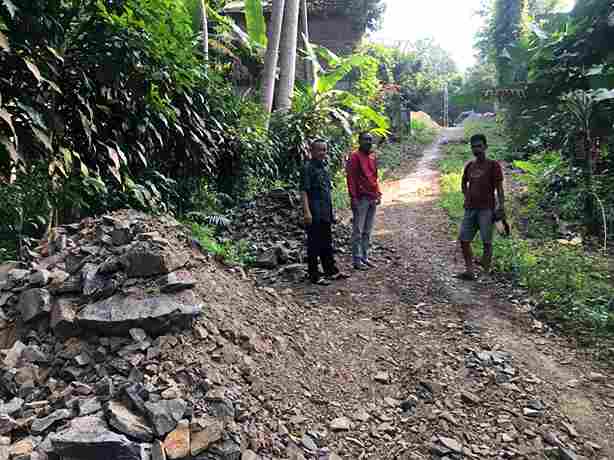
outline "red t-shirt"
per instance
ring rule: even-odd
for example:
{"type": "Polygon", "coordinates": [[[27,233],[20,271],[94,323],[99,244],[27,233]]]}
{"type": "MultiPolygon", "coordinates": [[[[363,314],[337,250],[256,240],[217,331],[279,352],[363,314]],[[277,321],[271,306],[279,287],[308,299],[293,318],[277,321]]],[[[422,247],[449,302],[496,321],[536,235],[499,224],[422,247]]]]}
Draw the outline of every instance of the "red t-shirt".
{"type": "Polygon", "coordinates": [[[503,181],[503,174],[502,169],[498,162],[494,160],[487,159],[483,162],[471,161],[465,167],[462,179],[462,183],[467,185],[467,192],[465,195],[465,209],[495,209],[496,205],[495,196],[495,192],[497,185],[503,181]]]}
{"type": "Polygon", "coordinates": [[[352,199],[357,200],[363,198],[375,201],[381,197],[381,193],[378,181],[378,172],[376,156],[374,153],[366,154],[359,151],[355,151],[351,155],[347,163],[347,183],[349,193],[352,199]]]}

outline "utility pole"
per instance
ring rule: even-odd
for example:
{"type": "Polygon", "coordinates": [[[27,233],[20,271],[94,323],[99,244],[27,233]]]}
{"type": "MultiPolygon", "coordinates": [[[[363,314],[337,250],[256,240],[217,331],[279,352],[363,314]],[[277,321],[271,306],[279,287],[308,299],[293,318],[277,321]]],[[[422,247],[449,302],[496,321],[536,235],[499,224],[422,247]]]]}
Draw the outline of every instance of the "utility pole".
{"type": "Polygon", "coordinates": [[[444,85],[443,100],[443,127],[448,129],[449,125],[449,98],[448,89],[448,85],[447,81],[444,85]]]}

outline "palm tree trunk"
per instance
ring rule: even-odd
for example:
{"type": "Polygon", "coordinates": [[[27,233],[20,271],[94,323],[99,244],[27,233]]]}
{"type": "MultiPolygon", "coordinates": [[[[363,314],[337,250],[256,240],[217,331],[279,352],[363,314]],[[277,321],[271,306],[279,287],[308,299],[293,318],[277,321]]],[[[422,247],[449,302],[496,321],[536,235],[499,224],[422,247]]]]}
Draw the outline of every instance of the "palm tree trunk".
{"type": "Polygon", "coordinates": [[[209,56],[208,33],[208,22],[207,13],[206,0],[200,0],[200,10],[201,32],[202,50],[206,68],[208,65],[209,56]]]}
{"type": "Polygon", "coordinates": [[[299,0],[286,0],[284,19],[280,52],[280,77],[278,95],[278,110],[283,112],[288,111],[291,107],[294,88],[296,69],[297,42],[299,15],[299,0]]]}
{"type": "Polygon", "coordinates": [[[267,113],[271,112],[273,103],[278,60],[279,56],[279,49],[284,13],[285,0],[273,0],[272,9],[272,23],[265,57],[264,84],[262,102],[267,113]]]}
{"type": "MultiPolygon", "coordinates": [[[[309,37],[308,14],[307,4],[306,0],[300,0],[300,19],[302,40],[303,46],[305,51],[307,51],[309,44],[309,37]]],[[[314,67],[307,54],[303,60],[304,66],[305,77],[308,83],[313,86],[315,82],[314,67]]]]}

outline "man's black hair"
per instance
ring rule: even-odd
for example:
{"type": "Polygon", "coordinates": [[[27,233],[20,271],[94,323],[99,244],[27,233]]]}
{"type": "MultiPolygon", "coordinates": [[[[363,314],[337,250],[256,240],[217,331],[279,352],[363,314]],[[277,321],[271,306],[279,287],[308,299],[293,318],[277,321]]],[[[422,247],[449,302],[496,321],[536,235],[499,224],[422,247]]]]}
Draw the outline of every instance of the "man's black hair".
{"type": "Polygon", "coordinates": [[[364,131],[360,132],[359,136],[359,140],[364,138],[364,136],[369,135],[371,136],[371,133],[368,131],[364,131]]]}
{"type": "Polygon", "coordinates": [[[470,144],[472,144],[480,142],[480,141],[486,146],[488,145],[486,136],[485,135],[480,133],[481,134],[476,134],[471,137],[470,140],[470,144]]]}
{"type": "Polygon", "coordinates": [[[324,144],[328,144],[327,140],[326,140],[323,138],[317,138],[313,140],[312,140],[310,144],[310,148],[313,148],[316,144],[320,144],[320,143],[324,144]]]}

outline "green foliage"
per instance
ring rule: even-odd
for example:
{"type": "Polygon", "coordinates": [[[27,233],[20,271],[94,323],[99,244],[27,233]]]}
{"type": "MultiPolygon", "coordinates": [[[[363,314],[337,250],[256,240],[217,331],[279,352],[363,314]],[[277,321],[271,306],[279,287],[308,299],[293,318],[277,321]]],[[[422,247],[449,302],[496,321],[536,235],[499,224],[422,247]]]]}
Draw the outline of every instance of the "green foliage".
{"type": "Polygon", "coordinates": [[[262,2],[261,0],[246,0],[245,5],[245,15],[247,31],[251,39],[261,47],[266,48],[267,43],[266,26],[262,2]]]}
{"type": "Polygon", "coordinates": [[[333,179],[333,186],[332,197],[333,205],[335,209],[349,209],[351,205],[349,194],[347,187],[347,179],[346,175],[345,170],[338,170],[333,179]]]}
{"type": "Polygon", "coordinates": [[[202,225],[197,223],[192,222],[188,224],[191,229],[193,237],[199,242],[203,249],[227,263],[242,265],[248,265],[254,262],[254,258],[249,253],[246,240],[242,240],[237,242],[229,241],[225,241],[221,242],[216,236],[214,227],[202,225]]]}
{"type": "MultiPolygon", "coordinates": [[[[407,48],[413,50],[405,52],[397,48],[389,48],[381,45],[370,43],[363,43],[357,53],[374,58],[378,64],[377,77],[381,81],[379,95],[371,102],[378,107],[382,107],[397,132],[402,127],[403,122],[400,118],[401,107],[414,111],[422,110],[430,114],[434,119],[442,120],[442,102],[444,85],[448,83],[451,93],[456,92],[462,81],[455,64],[449,53],[440,46],[431,38],[416,41],[412,46],[407,48]]],[[[370,69],[368,74],[373,75],[374,69],[370,69]]]]}

